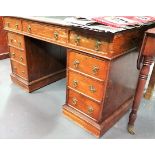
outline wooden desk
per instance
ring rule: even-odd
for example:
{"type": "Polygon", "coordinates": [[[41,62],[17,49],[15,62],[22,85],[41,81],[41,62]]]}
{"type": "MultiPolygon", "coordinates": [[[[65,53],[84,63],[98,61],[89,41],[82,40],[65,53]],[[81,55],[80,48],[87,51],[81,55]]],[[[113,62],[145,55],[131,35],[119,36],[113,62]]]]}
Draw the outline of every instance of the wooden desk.
{"type": "Polygon", "coordinates": [[[138,54],[138,47],[143,36],[144,27],[132,29],[115,33],[105,32],[97,32],[69,26],[62,22],[52,22],[46,18],[46,20],[40,20],[40,18],[4,17],[4,26],[8,33],[8,44],[10,49],[12,72],[11,77],[13,82],[20,86],[29,92],[31,92],[55,81],[67,76],[66,97],[66,102],[63,108],[64,115],[77,123],[91,133],[98,137],[102,136],[105,132],[127,112],[132,103],[138,77],[139,71],[136,70],[136,62],[138,54]],[[66,59],[66,52],[67,54],[67,62],[66,59]]]}
{"type": "Polygon", "coordinates": [[[3,59],[10,57],[9,56],[8,48],[7,43],[7,34],[3,29],[3,21],[1,15],[0,18],[0,60],[3,59]]]}
{"type": "MultiPolygon", "coordinates": [[[[150,67],[154,61],[155,55],[155,28],[154,28],[147,30],[144,37],[142,46],[138,59],[137,64],[137,68],[140,69],[139,80],[137,84],[136,92],[135,95],[133,103],[132,110],[129,117],[128,129],[129,133],[134,134],[135,134],[134,128],[134,124],[137,117],[137,113],[140,103],[143,93],[144,89],[148,76],[150,69],[150,67]],[[142,64],[142,68],[141,66],[142,64]]],[[[151,82],[153,82],[154,78],[152,76],[151,82]]],[[[154,75],[154,74],[155,73],[151,74],[154,75]]]]}

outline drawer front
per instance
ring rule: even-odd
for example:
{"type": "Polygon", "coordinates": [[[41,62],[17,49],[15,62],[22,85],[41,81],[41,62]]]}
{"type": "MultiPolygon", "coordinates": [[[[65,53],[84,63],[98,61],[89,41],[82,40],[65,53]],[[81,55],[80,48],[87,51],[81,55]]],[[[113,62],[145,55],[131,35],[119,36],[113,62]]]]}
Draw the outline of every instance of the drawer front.
{"type": "Polygon", "coordinates": [[[23,64],[26,64],[26,60],[25,51],[17,49],[13,47],[10,47],[10,55],[11,59],[15,60],[23,64]]]}
{"type": "Polygon", "coordinates": [[[27,73],[26,66],[23,65],[17,62],[13,61],[11,61],[12,71],[13,73],[22,78],[27,80],[28,78],[27,73]]]}
{"type": "Polygon", "coordinates": [[[108,66],[108,62],[104,61],[94,58],[91,57],[86,55],[80,54],[76,52],[74,51],[76,50],[68,50],[71,52],[68,52],[68,67],[85,73],[97,78],[104,80],[106,79],[108,66]]]}
{"type": "Polygon", "coordinates": [[[9,46],[13,46],[21,49],[24,49],[24,37],[23,36],[18,34],[12,33],[9,32],[8,35],[8,40],[9,46]]]}
{"type": "Polygon", "coordinates": [[[80,111],[81,111],[87,115],[95,119],[95,120],[99,120],[99,118],[101,111],[101,104],[95,102],[91,100],[90,100],[82,95],[73,91],[69,89],[68,92],[68,99],[67,103],[71,106],[79,110],[80,111]]]}
{"type": "Polygon", "coordinates": [[[19,19],[14,18],[4,17],[4,26],[5,28],[14,30],[18,31],[22,31],[22,27],[21,20],[19,19]]]}
{"type": "Polygon", "coordinates": [[[58,26],[49,26],[45,24],[40,24],[36,22],[27,21],[23,21],[23,31],[30,34],[46,38],[50,39],[54,41],[61,42],[66,42],[67,40],[67,31],[65,29],[57,27],[58,26]]]}
{"type": "Polygon", "coordinates": [[[70,44],[81,47],[92,50],[98,52],[107,53],[108,46],[108,42],[106,41],[102,41],[104,40],[99,37],[98,38],[88,37],[86,34],[84,35],[79,34],[73,31],[70,32],[69,42],[70,44]]]}
{"type": "Polygon", "coordinates": [[[74,72],[70,70],[68,74],[68,86],[77,90],[84,94],[89,96],[99,101],[101,101],[103,96],[104,88],[105,90],[104,82],[100,82],[92,79],[88,77],[82,75],[78,73],[74,72]]]}

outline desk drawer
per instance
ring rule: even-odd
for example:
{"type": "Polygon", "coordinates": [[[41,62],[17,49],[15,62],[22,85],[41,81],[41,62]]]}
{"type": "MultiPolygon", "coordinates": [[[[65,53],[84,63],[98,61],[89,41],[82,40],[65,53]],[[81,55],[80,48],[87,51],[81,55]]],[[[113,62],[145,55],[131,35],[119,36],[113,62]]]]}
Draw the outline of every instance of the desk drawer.
{"type": "Polygon", "coordinates": [[[27,21],[23,21],[23,31],[27,33],[41,37],[50,39],[54,41],[61,42],[66,42],[67,40],[67,30],[66,30],[62,28],[60,28],[56,26],[49,26],[45,24],[41,24],[36,22],[27,21]]]}
{"type": "Polygon", "coordinates": [[[108,62],[94,58],[93,57],[82,54],[77,53],[75,50],[69,50],[68,55],[68,67],[85,73],[100,79],[105,80],[107,75],[108,63],[108,62]]]}
{"type": "Polygon", "coordinates": [[[26,66],[23,65],[19,63],[12,60],[11,59],[12,72],[18,76],[22,78],[27,80],[28,79],[27,70],[26,66]]]}
{"type": "Polygon", "coordinates": [[[10,46],[10,55],[11,59],[13,59],[23,64],[26,64],[26,60],[25,51],[21,50],[15,48],[10,46]]]}
{"type": "Polygon", "coordinates": [[[105,88],[104,82],[101,82],[85,76],[70,70],[69,69],[68,78],[68,86],[74,89],[79,91],[84,94],[93,98],[99,101],[103,100],[102,99],[105,88]]]}
{"type": "Polygon", "coordinates": [[[68,99],[67,103],[71,106],[80,111],[93,118],[96,120],[99,120],[99,118],[101,111],[101,104],[99,103],[97,103],[89,99],[84,96],[69,89],[68,92],[68,99]]]}
{"type": "Polygon", "coordinates": [[[14,33],[10,33],[9,31],[8,36],[8,40],[9,46],[18,47],[16,48],[24,49],[25,45],[24,47],[24,36],[14,33]]]}
{"type": "Polygon", "coordinates": [[[107,42],[102,39],[101,38],[101,37],[94,38],[94,36],[93,35],[81,34],[77,33],[73,31],[70,32],[69,43],[74,45],[80,47],[87,49],[88,49],[98,52],[107,53],[108,46],[108,42],[107,42]]]}
{"type": "Polygon", "coordinates": [[[21,20],[16,18],[14,18],[4,17],[4,28],[9,29],[10,29],[18,31],[22,31],[22,27],[21,20]]]}

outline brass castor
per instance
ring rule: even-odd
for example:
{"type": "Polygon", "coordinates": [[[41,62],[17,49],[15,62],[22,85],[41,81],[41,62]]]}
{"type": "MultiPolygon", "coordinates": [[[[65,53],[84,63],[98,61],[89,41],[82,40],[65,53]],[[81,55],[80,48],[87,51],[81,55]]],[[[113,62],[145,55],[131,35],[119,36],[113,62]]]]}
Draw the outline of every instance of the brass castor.
{"type": "Polygon", "coordinates": [[[128,128],[127,128],[129,133],[133,135],[135,134],[134,127],[134,125],[129,125],[128,123],[128,128]]]}

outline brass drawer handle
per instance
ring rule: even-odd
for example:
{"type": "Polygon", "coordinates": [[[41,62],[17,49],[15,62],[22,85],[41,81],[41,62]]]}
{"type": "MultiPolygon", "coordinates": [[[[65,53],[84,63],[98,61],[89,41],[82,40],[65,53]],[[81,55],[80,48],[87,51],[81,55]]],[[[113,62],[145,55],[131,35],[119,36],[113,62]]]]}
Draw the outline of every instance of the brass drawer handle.
{"type": "Polygon", "coordinates": [[[73,81],[73,87],[76,88],[77,88],[78,84],[78,81],[74,80],[73,81]]]}
{"type": "Polygon", "coordinates": [[[89,106],[88,109],[87,109],[89,114],[92,114],[94,110],[95,109],[91,106],[89,106]]]}
{"type": "Polygon", "coordinates": [[[21,55],[20,60],[22,63],[23,61],[23,57],[21,55]]]}
{"type": "Polygon", "coordinates": [[[12,53],[12,57],[15,57],[15,53],[12,53]]]}
{"type": "Polygon", "coordinates": [[[31,30],[31,26],[29,24],[27,30],[30,34],[31,30]]]}
{"type": "Polygon", "coordinates": [[[98,73],[99,69],[99,67],[95,66],[94,65],[92,70],[94,75],[98,73]]]}
{"type": "Polygon", "coordinates": [[[78,35],[75,36],[75,41],[76,45],[79,45],[80,41],[80,36],[78,35]]]}
{"type": "Polygon", "coordinates": [[[58,32],[54,32],[54,37],[56,41],[58,38],[58,32]]]}
{"type": "Polygon", "coordinates": [[[11,43],[15,43],[18,42],[14,39],[10,39],[11,43]]]}
{"type": "Polygon", "coordinates": [[[92,85],[90,85],[89,88],[90,92],[95,93],[96,91],[95,87],[92,85]]]}
{"type": "Polygon", "coordinates": [[[79,60],[75,60],[73,63],[75,69],[77,69],[78,68],[80,63],[79,60]]]}
{"type": "Polygon", "coordinates": [[[22,71],[22,74],[25,74],[25,71],[22,71]]]}
{"type": "Polygon", "coordinates": [[[18,24],[15,24],[15,28],[18,29],[18,24]]]}
{"type": "Polygon", "coordinates": [[[75,105],[77,105],[78,100],[74,97],[72,100],[72,104],[75,105]]]}
{"type": "Polygon", "coordinates": [[[99,49],[102,43],[100,42],[102,41],[96,40],[95,49],[97,51],[99,51],[99,49]]]}

